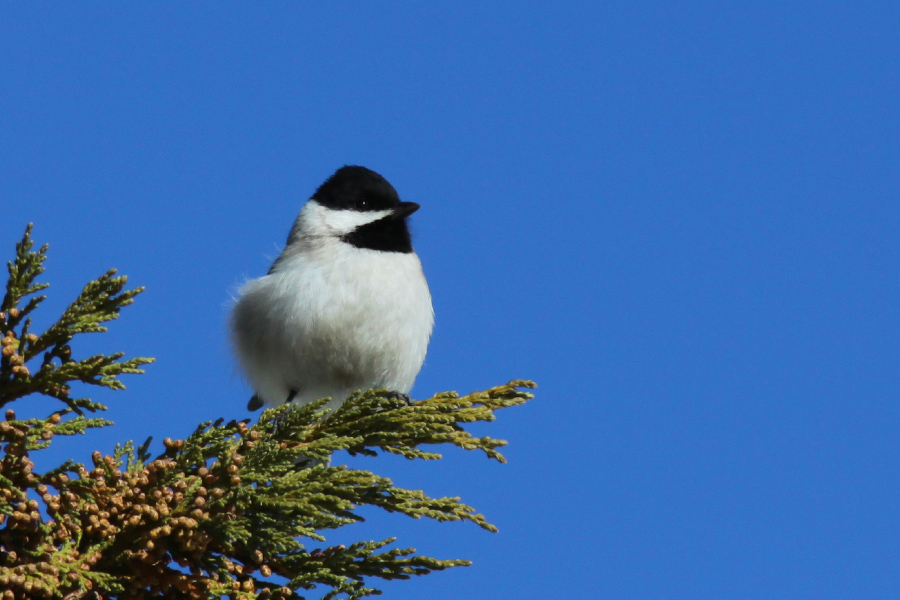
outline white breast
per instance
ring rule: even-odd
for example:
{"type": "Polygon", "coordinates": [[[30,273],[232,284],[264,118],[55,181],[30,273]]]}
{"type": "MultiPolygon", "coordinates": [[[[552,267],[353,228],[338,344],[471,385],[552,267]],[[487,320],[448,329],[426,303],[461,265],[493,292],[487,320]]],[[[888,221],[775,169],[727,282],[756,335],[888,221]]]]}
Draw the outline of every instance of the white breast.
{"type": "Polygon", "coordinates": [[[292,389],[297,392],[295,401],[302,404],[325,396],[334,397],[330,407],[336,407],[354,390],[381,387],[403,393],[410,390],[424,360],[433,324],[433,312],[429,290],[418,257],[413,253],[382,252],[355,248],[334,238],[319,238],[313,246],[300,247],[280,259],[277,272],[245,283],[232,315],[233,342],[238,359],[256,393],[269,405],[282,404],[292,389]]]}

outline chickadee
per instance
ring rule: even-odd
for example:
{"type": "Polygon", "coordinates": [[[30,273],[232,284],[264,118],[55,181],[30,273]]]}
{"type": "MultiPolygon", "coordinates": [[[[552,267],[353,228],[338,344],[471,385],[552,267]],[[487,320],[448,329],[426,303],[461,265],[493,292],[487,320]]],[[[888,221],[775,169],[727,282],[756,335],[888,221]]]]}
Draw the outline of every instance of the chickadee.
{"type": "Polygon", "coordinates": [[[325,397],[332,398],[325,408],[336,409],[355,391],[381,387],[404,396],[410,390],[424,360],[433,326],[432,301],[420,260],[413,249],[406,219],[420,207],[417,203],[401,201],[392,185],[376,172],[360,166],[342,166],[320,186],[303,207],[293,225],[285,247],[265,276],[244,283],[230,320],[233,345],[239,362],[255,393],[248,403],[248,410],[290,402],[300,405],[325,397]]]}

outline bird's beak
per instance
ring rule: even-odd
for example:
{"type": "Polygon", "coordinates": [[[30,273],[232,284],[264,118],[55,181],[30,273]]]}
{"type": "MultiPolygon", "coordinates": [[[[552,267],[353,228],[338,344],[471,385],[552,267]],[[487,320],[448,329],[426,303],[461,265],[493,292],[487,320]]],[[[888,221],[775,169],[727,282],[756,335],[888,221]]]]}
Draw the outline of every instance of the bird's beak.
{"type": "Polygon", "coordinates": [[[398,208],[395,209],[393,215],[396,218],[405,218],[412,214],[420,208],[419,204],[412,202],[401,202],[398,208]]]}

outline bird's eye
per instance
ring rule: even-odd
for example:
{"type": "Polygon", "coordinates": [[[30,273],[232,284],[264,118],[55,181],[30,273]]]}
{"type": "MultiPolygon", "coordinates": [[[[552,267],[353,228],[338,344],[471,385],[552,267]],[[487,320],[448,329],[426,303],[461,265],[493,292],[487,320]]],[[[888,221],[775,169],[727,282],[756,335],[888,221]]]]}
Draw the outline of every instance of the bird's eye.
{"type": "Polygon", "coordinates": [[[362,210],[368,208],[369,202],[366,198],[362,198],[357,201],[357,207],[362,210]]]}

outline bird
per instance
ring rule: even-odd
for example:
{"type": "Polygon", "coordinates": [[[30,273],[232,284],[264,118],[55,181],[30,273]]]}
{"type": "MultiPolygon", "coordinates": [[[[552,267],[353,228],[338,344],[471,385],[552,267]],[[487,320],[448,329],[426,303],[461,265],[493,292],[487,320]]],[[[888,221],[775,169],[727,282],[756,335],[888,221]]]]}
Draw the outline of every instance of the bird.
{"type": "Polygon", "coordinates": [[[329,396],[325,409],[336,410],[355,391],[381,388],[406,399],[423,364],[434,325],[432,298],[420,259],[413,249],[408,219],[421,205],[401,200],[395,188],[380,174],[363,166],[347,165],[334,172],[303,205],[291,228],[285,246],[265,276],[246,281],[239,289],[230,317],[231,340],[238,363],[254,392],[246,408],[252,411],[291,402],[298,407],[329,396]]]}

